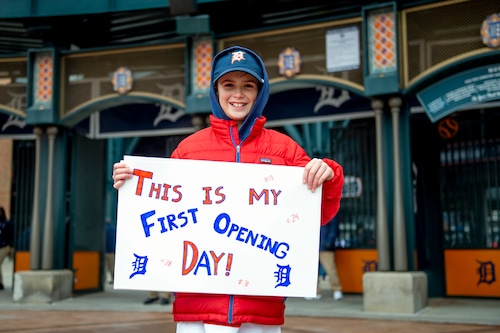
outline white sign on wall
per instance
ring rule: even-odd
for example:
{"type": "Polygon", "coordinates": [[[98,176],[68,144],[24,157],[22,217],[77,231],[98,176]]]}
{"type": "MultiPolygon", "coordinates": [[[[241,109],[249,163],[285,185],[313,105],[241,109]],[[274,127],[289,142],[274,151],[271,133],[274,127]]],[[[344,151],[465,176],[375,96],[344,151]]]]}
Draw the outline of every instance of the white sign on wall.
{"type": "Polygon", "coordinates": [[[359,30],[355,25],[351,27],[348,27],[330,30],[326,31],[326,65],[328,73],[357,69],[360,67],[360,53],[359,30]]]}
{"type": "Polygon", "coordinates": [[[321,195],[321,187],[313,193],[302,182],[303,168],[297,167],[145,157],[124,156],[124,160],[134,171],[134,177],[121,187],[118,194],[117,235],[114,288],[119,289],[212,293],[273,296],[306,297],[316,295],[318,263],[321,195]]]}

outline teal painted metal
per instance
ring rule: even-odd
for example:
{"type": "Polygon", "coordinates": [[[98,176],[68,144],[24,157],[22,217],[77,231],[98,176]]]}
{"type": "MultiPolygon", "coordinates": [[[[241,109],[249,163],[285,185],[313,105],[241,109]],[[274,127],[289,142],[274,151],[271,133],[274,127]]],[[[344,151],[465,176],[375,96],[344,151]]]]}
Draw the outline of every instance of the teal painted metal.
{"type": "Polygon", "coordinates": [[[304,147],[304,140],[298,129],[296,125],[284,125],[283,127],[287,132],[289,136],[297,142],[300,146],[304,147]]]}
{"type": "Polygon", "coordinates": [[[128,139],[120,138],[115,138],[107,139],[106,144],[106,165],[104,174],[107,175],[105,179],[106,186],[105,187],[105,216],[104,220],[110,220],[111,222],[116,224],[117,197],[117,191],[113,187],[114,182],[111,176],[113,171],[113,167],[114,163],[118,162],[122,159],[124,155],[131,155],[140,140],[138,137],[128,139]]]}
{"type": "MultiPolygon", "coordinates": [[[[69,200],[70,198],[70,227],[71,239],[67,240],[68,245],[72,246],[72,250],[69,254],[68,259],[68,268],[73,268],[73,255],[74,251],[93,251],[104,253],[104,248],[105,242],[104,238],[105,212],[105,184],[104,177],[110,173],[105,170],[107,165],[106,154],[106,143],[101,140],[93,140],[77,135],[72,137],[71,147],[72,146],[71,166],[72,166],[69,200]]],[[[103,290],[103,283],[102,278],[105,274],[99,274],[100,283],[96,289],[103,290]]],[[[100,257],[99,272],[103,272],[104,262],[103,257],[100,257]]]]}
{"type": "Polygon", "coordinates": [[[304,145],[303,147],[308,154],[308,155],[312,156],[313,154],[313,143],[311,139],[311,135],[310,124],[305,124],[301,125],[303,133],[304,139],[304,145]]]}
{"type": "Polygon", "coordinates": [[[70,227],[67,208],[67,200],[70,195],[67,191],[68,173],[68,159],[71,157],[66,153],[68,150],[68,138],[67,133],[61,129],[56,137],[53,167],[52,210],[57,213],[53,214],[54,225],[53,234],[53,254],[52,265],[53,269],[60,269],[69,268],[72,266],[67,266],[66,255],[69,245],[69,240],[66,233],[70,227]]]}
{"type": "Polygon", "coordinates": [[[196,58],[193,54],[193,45],[198,40],[202,42],[211,38],[212,48],[215,51],[214,38],[211,32],[210,34],[205,34],[201,36],[188,38],[186,45],[186,53],[185,63],[190,65],[186,65],[185,78],[186,85],[185,110],[186,114],[211,113],[211,109],[209,97],[209,90],[205,88],[200,89],[196,88],[195,79],[196,75],[195,71],[196,65],[196,58]]]}
{"type": "Polygon", "coordinates": [[[15,239],[14,248],[18,251],[29,251],[30,247],[30,234],[32,221],[33,203],[34,184],[35,162],[35,143],[31,140],[15,140],[13,144],[13,176],[11,192],[11,219],[14,223],[15,231],[15,239]]]}
{"type": "Polygon", "coordinates": [[[108,98],[94,100],[88,103],[75,110],[70,114],[64,117],[60,120],[60,124],[66,126],[71,127],[75,125],[92,114],[99,111],[122,105],[137,103],[159,103],[169,105],[180,110],[184,110],[185,106],[176,100],[158,94],[154,95],[150,94],[148,95],[144,95],[140,93],[132,93],[134,94],[119,95],[108,98]]]}
{"type": "Polygon", "coordinates": [[[500,65],[496,64],[473,69],[448,77],[424,89],[417,94],[417,97],[432,122],[439,120],[456,111],[471,105],[477,104],[499,99],[500,95],[500,65]]]}
{"type": "Polygon", "coordinates": [[[331,157],[331,144],[332,140],[340,140],[342,136],[342,131],[338,129],[336,137],[332,137],[332,128],[347,128],[351,120],[344,120],[339,122],[333,121],[310,123],[312,124],[294,125],[285,125],[283,126],[289,136],[293,138],[310,156],[317,157],[331,157]],[[302,134],[299,129],[300,125],[302,129],[302,134]]]}
{"type": "Polygon", "coordinates": [[[315,76],[313,77],[299,76],[291,80],[281,80],[274,82],[270,82],[270,93],[272,94],[287,90],[291,90],[305,88],[315,87],[318,85],[332,86],[340,89],[344,89],[354,93],[358,95],[364,96],[365,94],[364,90],[356,88],[357,87],[351,85],[342,83],[334,78],[327,76],[315,76]]]}
{"type": "Polygon", "coordinates": [[[13,112],[9,109],[3,108],[5,107],[0,107],[0,113],[6,114],[10,116],[16,117],[22,120],[25,120],[26,118],[26,116],[24,114],[16,112],[13,112]]]}
{"type": "MultiPolygon", "coordinates": [[[[46,49],[38,49],[28,53],[28,82],[30,83],[27,87],[27,106],[26,111],[27,115],[26,120],[28,125],[45,124],[54,124],[58,122],[59,106],[59,90],[60,66],[59,55],[56,49],[52,48],[46,49]],[[51,82],[49,82],[49,93],[51,94],[47,101],[40,101],[36,99],[36,97],[40,88],[38,85],[40,81],[38,76],[36,75],[39,67],[37,62],[38,57],[45,56],[51,60],[52,64],[47,66],[47,69],[52,71],[51,76],[51,82]]],[[[38,74],[43,75],[43,72],[38,74]]]]}
{"type": "MultiPolygon", "coordinates": [[[[0,10],[0,18],[44,17],[89,14],[97,14],[111,12],[141,10],[170,7],[169,0],[95,0],[91,1],[71,0],[58,1],[56,0],[2,0],[2,4],[0,10]]],[[[197,0],[198,4],[203,3],[220,2],[229,0],[197,0]]]]}
{"type": "Polygon", "coordinates": [[[450,63],[445,66],[441,66],[423,76],[419,79],[407,87],[402,92],[403,94],[408,96],[414,94],[440,80],[444,77],[455,74],[474,67],[490,64],[497,64],[500,56],[500,49],[485,49],[485,51],[481,53],[472,55],[450,63]]]}
{"type": "Polygon", "coordinates": [[[105,175],[110,175],[109,177],[105,177],[106,184],[105,209],[105,221],[109,220],[116,225],[117,192],[113,187],[114,180],[111,178],[114,163],[119,161],[122,155],[121,153],[124,139],[120,138],[112,138],[106,140],[106,166],[105,175]]]}
{"type": "Polygon", "coordinates": [[[414,219],[414,204],[413,189],[414,191],[412,180],[412,164],[411,153],[412,149],[411,144],[410,117],[411,113],[409,108],[401,108],[398,119],[399,119],[399,137],[400,157],[401,177],[403,213],[405,224],[406,237],[407,267],[407,271],[414,271],[418,268],[415,259],[416,240],[417,238],[414,219]]]}
{"type": "Polygon", "coordinates": [[[186,99],[186,107],[185,111],[187,114],[204,113],[210,113],[211,111],[209,96],[204,95],[199,97],[197,96],[187,96],[186,99]]]}
{"type": "Polygon", "coordinates": [[[209,15],[200,15],[196,16],[180,16],[176,17],[176,29],[177,33],[181,35],[185,35],[210,34],[210,19],[209,15]]]}
{"type": "Polygon", "coordinates": [[[363,7],[362,13],[363,21],[362,25],[363,35],[363,40],[362,45],[367,46],[363,48],[363,57],[365,60],[363,65],[364,75],[365,96],[369,96],[382,95],[396,93],[400,91],[400,87],[399,76],[400,78],[399,67],[400,67],[398,53],[399,55],[398,30],[398,14],[395,1],[371,6],[363,7]],[[370,68],[370,50],[371,44],[369,40],[368,25],[370,13],[380,10],[386,11],[387,8],[387,12],[392,11],[394,15],[394,31],[395,35],[394,39],[395,47],[395,53],[394,55],[396,59],[395,70],[391,71],[378,72],[374,71],[370,68]]]}
{"type": "MultiPolygon", "coordinates": [[[[54,228],[51,236],[53,242],[52,257],[52,265],[53,269],[60,269],[68,267],[64,261],[68,242],[66,235],[66,227],[70,228],[66,206],[68,193],[66,192],[67,178],[67,136],[65,132],[60,132],[55,139],[54,147],[53,176],[51,200],[52,204],[51,208],[54,213],[53,218],[54,228]]],[[[39,200],[38,209],[38,217],[40,221],[40,248],[38,253],[41,257],[43,243],[50,240],[44,238],[45,218],[48,198],[47,194],[48,184],[48,138],[44,135],[41,140],[40,153],[40,172],[38,192],[32,200],[39,200]]],[[[36,251],[30,255],[37,255],[36,251]]]]}
{"type": "Polygon", "coordinates": [[[27,17],[31,16],[32,8],[33,7],[32,0],[4,0],[0,9],[0,18],[12,18],[27,17]]]}
{"type": "MultiPolygon", "coordinates": [[[[381,140],[382,164],[384,167],[382,171],[383,187],[385,195],[385,209],[387,213],[387,230],[388,232],[387,237],[389,257],[389,271],[394,270],[394,263],[393,256],[394,258],[393,233],[394,224],[393,215],[394,193],[393,189],[394,187],[394,181],[393,177],[394,171],[393,158],[394,160],[393,143],[392,118],[390,112],[386,112],[384,111],[382,115],[381,124],[381,140]]],[[[406,149],[406,147],[401,146],[401,149],[406,149]]]]}

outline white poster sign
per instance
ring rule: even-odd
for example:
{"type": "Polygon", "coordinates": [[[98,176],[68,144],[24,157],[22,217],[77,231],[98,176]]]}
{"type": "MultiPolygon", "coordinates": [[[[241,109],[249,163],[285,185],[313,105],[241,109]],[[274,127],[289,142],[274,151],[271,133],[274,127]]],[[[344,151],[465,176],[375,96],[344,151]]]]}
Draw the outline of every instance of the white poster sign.
{"type": "Polygon", "coordinates": [[[124,161],[133,169],[134,177],[121,187],[118,194],[117,235],[114,288],[121,289],[255,295],[302,297],[315,296],[317,283],[321,194],[321,187],[313,194],[302,182],[303,168],[254,164],[187,160],[162,158],[125,156],[124,161]]]}
{"type": "Polygon", "coordinates": [[[356,69],[360,68],[360,46],[359,31],[358,27],[355,26],[349,27],[326,31],[326,66],[328,72],[335,72],[356,69]]]}

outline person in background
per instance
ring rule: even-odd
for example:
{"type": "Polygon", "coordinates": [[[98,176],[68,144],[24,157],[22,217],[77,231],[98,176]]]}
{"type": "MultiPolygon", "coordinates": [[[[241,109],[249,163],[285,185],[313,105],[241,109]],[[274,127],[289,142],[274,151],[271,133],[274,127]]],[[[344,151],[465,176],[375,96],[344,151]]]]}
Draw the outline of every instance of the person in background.
{"type": "Polygon", "coordinates": [[[2,265],[5,259],[13,250],[14,231],[12,223],[8,219],[4,208],[0,206],[0,290],[4,289],[2,270],[2,265]]]}
{"type": "Polygon", "coordinates": [[[159,300],[161,305],[166,305],[170,304],[170,299],[171,293],[167,292],[161,292],[151,291],[148,293],[148,297],[144,300],[143,304],[148,305],[153,303],[159,300]]]}
{"type": "MultiPolygon", "coordinates": [[[[336,301],[343,299],[342,287],[339,280],[335,258],[335,253],[334,255],[336,240],[339,233],[339,221],[336,215],[329,223],[321,227],[320,232],[320,240],[319,263],[328,277],[330,286],[333,292],[333,299],[336,301]]],[[[318,282],[317,297],[305,298],[309,300],[318,299],[322,297],[319,280],[318,282]]],[[[320,274],[319,279],[323,276],[320,274]]]]}
{"type": "Polygon", "coordinates": [[[107,217],[105,228],[105,257],[106,267],[109,274],[110,278],[109,284],[113,284],[114,280],[115,257],[116,237],[116,225],[107,217]]]}
{"type": "MultiPolygon", "coordinates": [[[[212,62],[210,93],[210,103],[212,111],[209,127],[200,130],[184,139],[172,153],[171,158],[228,162],[280,165],[303,167],[302,178],[295,181],[301,182],[313,193],[321,186],[322,196],[320,224],[327,224],[339,210],[344,179],[342,167],[336,162],[330,159],[311,158],[300,145],[287,135],[265,127],[266,119],[263,115],[270,93],[269,78],[263,61],[258,54],[251,50],[240,46],[232,46],[215,55],[212,62]]],[[[174,320],[177,324],[177,333],[280,333],[284,320],[286,297],[212,294],[207,289],[206,293],[197,293],[175,292],[172,309],[174,320]]],[[[114,187],[118,189],[129,179],[133,177],[132,170],[126,163],[114,163],[113,170],[114,187]]]]}

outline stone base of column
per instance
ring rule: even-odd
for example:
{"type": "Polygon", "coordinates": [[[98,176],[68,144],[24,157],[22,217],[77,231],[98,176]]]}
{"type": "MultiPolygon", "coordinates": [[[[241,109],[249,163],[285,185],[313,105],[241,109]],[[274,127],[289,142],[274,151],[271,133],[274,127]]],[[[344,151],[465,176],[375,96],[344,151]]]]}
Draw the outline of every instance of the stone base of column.
{"type": "Polygon", "coordinates": [[[421,310],[427,306],[428,300],[427,275],[423,272],[368,272],[363,275],[363,299],[364,311],[371,312],[400,313],[415,313],[421,310]]]}
{"type": "Polygon", "coordinates": [[[22,303],[49,303],[67,298],[72,297],[73,285],[73,271],[66,269],[62,270],[47,270],[25,271],[15,272],[14,277],[13,300],[22,303]]]}

